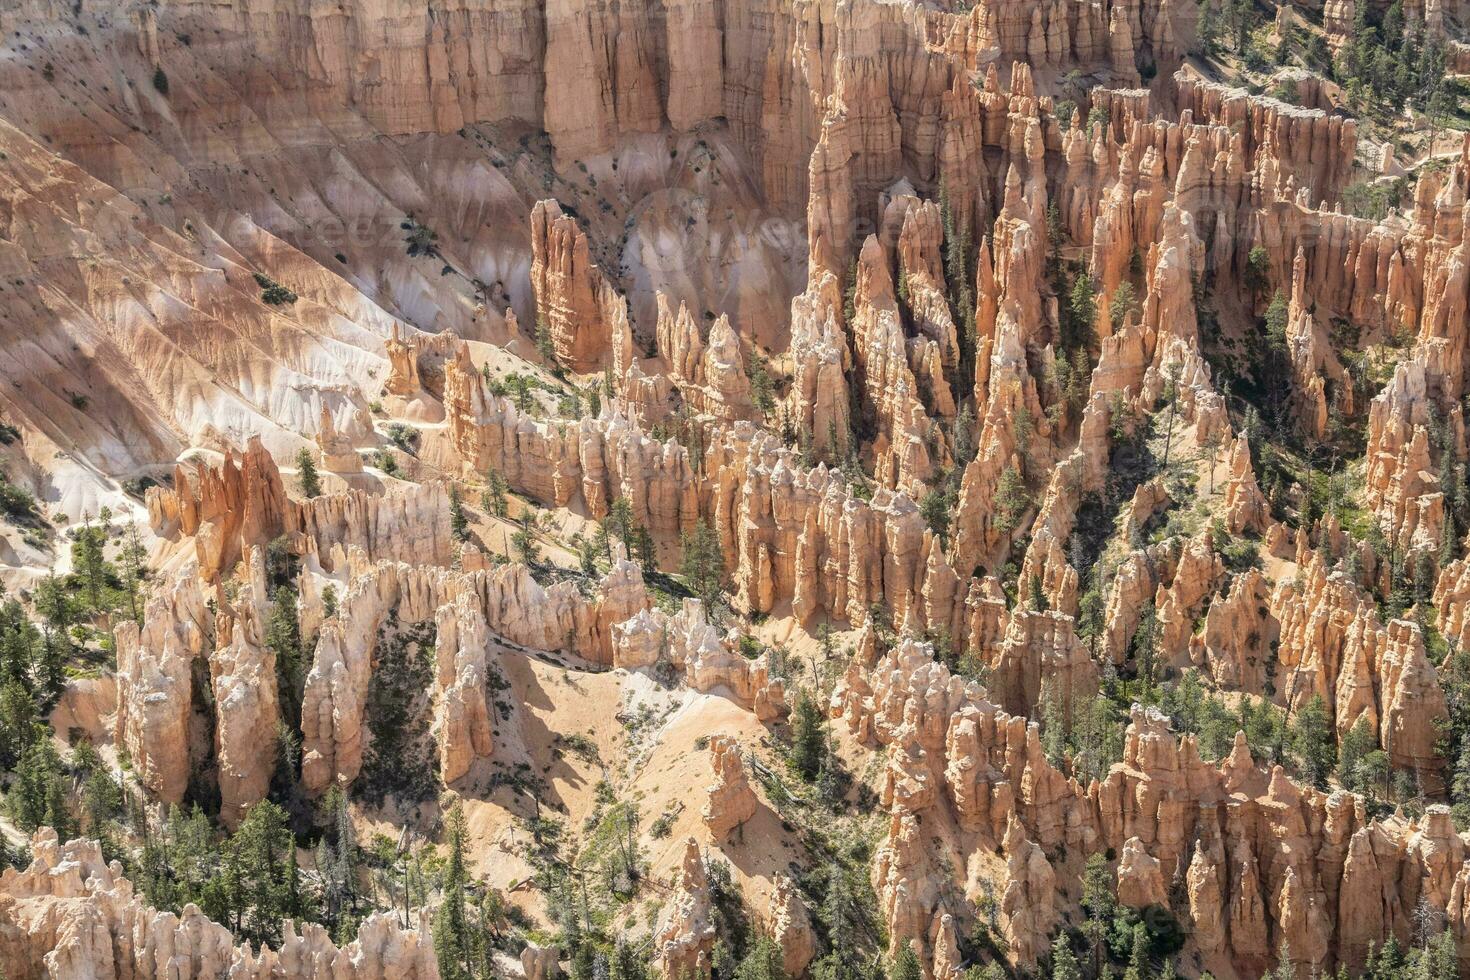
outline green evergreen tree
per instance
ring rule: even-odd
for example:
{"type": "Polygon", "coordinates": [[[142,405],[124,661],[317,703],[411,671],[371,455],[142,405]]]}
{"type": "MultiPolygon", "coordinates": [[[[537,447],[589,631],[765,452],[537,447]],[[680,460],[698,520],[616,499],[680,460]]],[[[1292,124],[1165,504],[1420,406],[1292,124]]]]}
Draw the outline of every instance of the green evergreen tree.
{"type": "Polygon", "coordinates": [[[1214,0],[1199,0],[1195,53],[1203,57],[1212,57],[1219,53],[1222,33],[1222,27],[1219,15],[1216,10],[1214,0]]]}
{"type": "Polygon", "coordinates": [[[1427,549],[1420,549],[1414,554],[1414,570],[1413,591],[1414,601],[1419,604],[1427,604],[1431,600],[1439,566],[1435,553],[1427,549]]]}
{"type": "Polygon", "coordinates": [[[210,917],[230,924],[237,935],[255,943],[280,944],[282,920],[302,918],[307,909],[301,890],[294,840],[290,832],[286,812],[269,799],[254,805],[235,833],[221,849],[221,873],[202,884],[200,903],[210,917]]]}
{"type": "Polygon", "coordinates": [[[122,811],[122,790],[118,783],[89,742],[82,741],[75,749],[72,767],[78,780],[82,782],[81,803],[81,831],[93,837],[104,837],[107,823],[118,817],[122,811]]]}
{"type": "Polygon", "coordinates": [[[534,528],[527,513],[523,517],[519,526],[512,536],[511,541],[512,549],[517,560],[526,565],[532,565],[539,561],[540,551],[534,528]]]}
{"type": "Polygon", "coordinates": [[[726,571],[726,565],[719,537],[706,521],[699,520],[693,531],[685,534],[681,541],[681,572],[693,591],[705,604],[707,608],[713,609],[720,598],[726,571]]]}
{"type": "Polygon", "coordinates": [[[941,543],[946,543],[948,539],[951,517],[952,498],[948,492],[940,487],[929,491],[920,501],[920,514],[927,526],[939,539],[941,543]]]}
{"type": "Polygon", "coordinates": [[[629,557],[640,565],[643,570],[648,571],[656,568],[656,546],[648,529],[641,524],[634,524],[629,534],[628,541],[628,547],[629,557]]]}
{"type": "Polygon", "coordinates": [[[1082,980],[1081,968],[1073,952],[1065,929],[1059,931],[1052,945],[1051,958],[1051,980],[1082,980]]]}
{"type": "Polygon", "coordinates": [[[1125,280],[1119,283],[1113,294],[1110,304],[1110,322],[1115,332],[1122,329],[1129,317],[1137,312],[1139,305],[1135,289],[1131,282],[1125,280]]]}
{"type": "Polygon", "coordinates": [[[71,547],[71,556],[75,577],[81,582],[86,612],[94,614],[105,611],[104,598],[104,589],[112,569],[105,556],[106,532],[104,528],[93,524],[90,516],[85,516],[82,527],[77,531],[71,547]]]}
{"type": "Polygon", "coordinates": [[[1142,922],[1134,924],[1131,931],[1131,946],[1127,968],[1123,975],[1125,980],[1147,980],[1151,976],[1149,939],[1148,931],[1142,922]]]}
{"type": "Polygon", "coordinates": [[[65,667],[71,660],[75,650],[71,635],[72,627],[77,623],[78,609],[54,571],[39,583],[35,591],[34,606],[42,617],[41,632],[42,642],[34,672],[35,681],[34,690],[42,711],[49,711],[59,696],[64,682],[65,667]]]}
{"type": "Polygon", "coordinates": [[[1029,599],[1031,609],[1036,612],[1046,612],[1050,606],[1043,588],[1043,582],[1040,574],[1033,574],[1030,579],[1030,594],[1029,599]]]}
{"type": "Polygon", "coordinates": [[[1274,294],[1265,315],[1267,362],[1265,366],[1266,382],[1275,392],[1273,399],[1279,403],[1281,394],[1277,389],[1289,382],[1289,357],[1286,334],[1289,310],[1286,298],[1279,289],[1274,294]]]}
{"type": "Polygon", "coordinates": [[[1081,903],[1084,915],[1081,930],[1088,943],[1092,959],[1092,971],[1094,976],[1101,976],[1107,950],[1107,936],[1117,908],[1114,879],[1105,855],[1101,853],[1093,853],[1086,861],[1082,883],[1081,903]]]}
{"type": "Polygon", "coordinates": [[[734,972],[734,980],[787,980],[783,967],[781,950],[769,936],[761,935],[750,947],[734,972]]]}
{"type": "Polygon", "coordinates": [[[610,537],[618,540],[627,546],[635,523],[631,502],[625,497],[620,496],[611,503],[608,516],[602,522],[610,537]]]}
{"type": "Polygon", "coordinates": [[[791,745],[790,760],[793,767],[802,778],[808,781],[814,780],[822,770],[826,760],[827,740],[824,716],[818,703],[810,693],[802,690],[799,694],[791,714],[791,745]]]}
{"type": "Polygon", "coordinates": [[[75,828],[66,804],[67,789],[60,760],[49,738],[36,738],[25,750],[17,764],[14,777],[7,795],[7,807],[17,826],[28,832],[44,825],[53,827],[62,841],[75,836],[75,828]]]}
{"type": "Polygon", "coordinates": [[[445,980],[471,980],[473,965],[471,928],[466,909],[465,894],[468,882],[464,851],[464,819],[462,810],[457,804],[449,813],[447,823],[449,834],[449,856],[443,879],[443,900],[435,916],[433,931],[434,943],[441,977],[445,980]]]}
{"type": "Polygon", "coordinates": [[[1321,694],[1315,694],[1297,713],[1292,723],[1290,740],[1292,749],[1301,772],[1320,790],[1327,789],[1329,778],[1337,761],[1338,753],[1332,728],[1321,694]]]}
{"type": "Polygon", "coordinates": [[[43,730],[37,726],[39,721],[34,696],[20,680],[12,678],[0,684],[0,771],[14,768],[26,751],[40,736],[43,730]]]}
{"type": "Polygon", "coordinates": [[[457,484],[451,484],[449,490],[449,511],[451,534],[454,540],[461,543],[467,542],[470,538],[469,529],[469,521],[464,509],[461,493],[457,484]]]}
{"type": "Polygon", "coordinates": [[[1068,298],[1067,309],[1069,315],[1064,321],[1062,346],[1069,351],[1076,348],[1090,346],[1092,331],[1097,317],[1095,287],[1090,276],[1084,273],[1076,276],[1073,281],[1068,298]]]}
{"type": "Polygon", "coordinates": [[[977,449],[975,431],[975,417],[968,403],[961,406],[954,422],[952,432],[953,452],[958,469],[967,466],[975,457],[977,449]]]}
{"type": "Polygon", "coordinates": [[[508,512],[507,483],[498,470],[492,468],[487,471],[487,485],[482,495],[482,509],[498,518],[505,518],[508,512]]]}
{"type": "Polygon", "coordinates": [[[322,491],[320,478],[312,452],[303,447],[298,453],[296,459],[298,470],[298,476],[301,492],[307,498],[314,498],[321,495],[322,491]]]}
{"type": "Polygon", "coordinates": [[[1009,534],[1019,527],[1022,518],[1032,503],[1024,481],[1016,467],[1007,465],[1002,471],[997,487],[995,498],[995,507],[996,511],[993,524],[996,530],[1003,534],[1009,534]]]}
{"type": "Polygon", "coordinates": [[[554,371],[559,371],[560,367],[557,357],[554,343],[550,329],[544,317],[538,315],[534,337],[535,348],[544,363],[554,371]]]}
{"type": "Polygon", "coordinates": [[[306,674],[306,652],[303,647],[295,590],[282,585],[274,591],[265,631],[265,644],[275,659],[279,695],[283,717],[291,728],[298,728],[306,674]]]}
{"type": "Polygon", "coordinates": [[[1263,246],[1257,245],[1250,250],[1247,260],[1244,276],[1244,283],[1251,292],[1258,295],[1264,292],[1270,285],[1270,254],[1263,246]]]}
{"type": "Polygon", "coordinates": [[[144,598],[144,583],[147,573],[146,564],[147,552],[140,539],[136,522],[128,523],[125,543],[119,556],[122,566],[122,575],[123,587],[129,617],[141,627],[142,623],[144,598]]]}
{"type": "Polygon", "coordinates": [[[895,957],[888,973],[889,980],[923,980],[923,971],[911,943],[905,942],[895,957]]]}

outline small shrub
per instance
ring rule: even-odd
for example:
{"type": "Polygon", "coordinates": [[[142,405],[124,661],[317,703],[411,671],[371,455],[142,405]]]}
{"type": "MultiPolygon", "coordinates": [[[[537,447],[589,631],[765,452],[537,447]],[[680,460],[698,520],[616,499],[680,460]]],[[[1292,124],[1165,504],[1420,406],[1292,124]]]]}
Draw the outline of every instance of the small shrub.
{"type": "Polygon", "coordinates": [[[261,300],[268,305],[290,305],[295,303],[299,297],[292,291],[277,282],[270,277],[260,273],[254,273],[254,279],[262,290],[261,300]]]}
{"type": "Polygon", "coordinates": [[[674,811],[670,810],[662,813],[651,825],[650,834],[654,839],[665,839],[671,835],[672,827],[675,817],[674,811]]]}
{"type": "Polygon", "coordinates": [[[403,451],[411,454],[415,452],[419,437],[418,431],[404,423],[394,422],[387,426],[386,431],[389,439],[396,447],[403,451]]]}

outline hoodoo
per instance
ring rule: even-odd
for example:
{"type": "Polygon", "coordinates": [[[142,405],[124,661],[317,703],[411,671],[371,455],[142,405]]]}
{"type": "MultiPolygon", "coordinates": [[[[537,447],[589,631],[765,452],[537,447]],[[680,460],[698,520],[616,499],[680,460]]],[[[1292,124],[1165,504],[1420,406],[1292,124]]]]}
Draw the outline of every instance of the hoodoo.
{"type": "Polygon", "coordinates": [[[1106,980],[1470,977],[1470,37],[1468,0],[436,0],[9,1],[0,11],[0,969],[5,980],[488,980],[1106,980]]]}

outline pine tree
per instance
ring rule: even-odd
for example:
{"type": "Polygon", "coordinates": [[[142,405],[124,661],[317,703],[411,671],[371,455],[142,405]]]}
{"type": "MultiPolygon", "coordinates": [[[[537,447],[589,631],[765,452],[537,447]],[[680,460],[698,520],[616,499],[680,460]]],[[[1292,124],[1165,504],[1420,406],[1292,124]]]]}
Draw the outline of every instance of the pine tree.
{"type": "Polygon", "coordinates": [[[802,778],[808,781],[814,780],[822,769],[826,758],[827,739],[824,720],[820,706],[812,695],[804,690],[799,694],[791,716],[791,748],[790,759],[793,767],[802,778]]]}
{"type": "Polygon", "coordinates": [[[720,597],[726,569],[725,561],[719,538],[707,522],[700,520],[692,532],[686,533],[682,539],[681,573],[697,596],[705,602],[707,608],[713,609],[720,597]]]}
{"type": "Polygon", "coordinates": [[[905,942],[895,957],[888,975],[889,980],[922,980],[923,972],[911,943],[905,942]]]}
{"type": "Polygon", "coordinates": [[[464,509],[461,494],[457,484],[451,484],[449,490],[449,512],[451,533],[454,540],[461,543],[467,542],[470,538],[469,529],[469,522],[464,509]]]}
{"type": "Polygon", "coordinates": [[[1144,685],[1151,687],[1156,681],[1157,665],[1157,614],[1153,602],[1146,600],[1141,611],[1139,623],[1134,633],[1131,644],[1131,652],[1137,676],[1144,685]]]}
{"type": "Polygon", "coordinates": [[[1196,53],[1205,57],[1211,57],[1219,52],[1222,29],[1219,16],[1215,9],[1214,0],[1199,0],[1199,6],[1196,53]]]}
{"type": "Polygon", "coordinates": [[[994,528],[1002,534],[1009,534],[1019,526],[1022,517],[1031,504],[1024,481],[1016,467],[1008,466],[1003,469],[997,487],[995,498],[995,516],[993,522],[994,528]]]}
{"type": "Polygon", "coordinates": [[[635,522],[631,502],[625,497],[619,496],[611,504],[608,516],[603,520],[602,524],[611,538],[615,538],[627,546],[635,522]]]}
{"type": "Polygon", "coordinates": [[[147,553],[139,537],[136,522],[128,524],[126,541],[120,555],[124,593],[126,598],[129,617],[140,626],[142,625],[143,607],[143,585],[146,574],[145,564],[147,553]]]}
{"type": "Polygon", "coordinates": [[[447,825],[449,832],[449,858],[445,869],[442,889],[444,897],[435,917],[433,929],[434,943],[441,976],[445,980],[468,980],[473,974],[472,940],[464,896],[468,881],[464,852],[464,819],[462,809],[457,804],[448,815],[447,825]]]}
{"type": "Polygon", "coordinates": [[[1264,247],[1259,245],[1252,248],[1248,255],[1244,277],[1244,284],[1254,294],[1263,293],[1270,285],[1270,254],[1264,247]]]}
{"type": "Polygon", "coordinates": [[[595,537],[584,537],[578,543],[579,567],[583,574],[589,577],[595,577],[598,573],[597,559],[603,550],[599,548],[595,537]]]}
{"type": "Polygon", "coordinates": [[[320,480],[313,454],[307,449],[303,447],[298,453],[296,458],[301,492],[307,498],[314,498],[321,495],[322,489],[320,480]]]}
{"type": "Polygon", "coordinates": [[[1107,948],[1106,938],[1116,910],[1115,884],[1106,857],[1101,853],[1093,853],[1087,860],[1082,881],[1081,903],[1085,917],[1081,929],[1088,942],[1093,961],[1093,975],[1100,977],[1107,948]]]}
{"type": "MultiPolygon", "coordinates": [[[[1356,791],[1362,789],[1360,767],[1365,757],[1377,747],[1377,736],[1366,714],[1360,716],[1351,728],[1343,737],[1339,748],[1338,763],[1338,771],[1345,786],[1356,791]]],[[[1466,788],[1470,791],[1470,771],[1466,772],[1466,788]]]]}
{"type": "Polygon", "coordinates": [[[1060,930],[1052,946],[1051,959],[1051,980],[1082,980],[1081,970],[1066,934],[1066,930],[1060,930]]]}
{"type": "Polygon", "coordinates": [[[87,612],[95,613],[105,611],[103,589],[111,569],[105,557],[106,530],[93,524],[90,516],[85,516],[82,528],[77,533],[71,547],[71,556],[75,574],[82,583],[87,612]]]}
{"type": "Polygon", "coordinates": [[[641,524],[634,524],[629,534],[627,543],[629,556],[632,560],[638,563],[643,570],[648,571],[654,569],[656,565],[656,548],[650,532],[641,524]]]}
{"type": "MultiPolygon", "coordinates": [[[[1286,334],[1289,311],[1287,300],[1281,291],[1276,290],[1265,315],[1267,349],[1266,382],[1275,388],[1287,383],[1289,376],[1289,357],[1286,334]]],[[[1274,396],[1278,401],[1280,396],[1278,391],[1274,396]]]]}
{"type": "Polygon", "coordinates": [[[81,805],[81,815],[85,818],[81,830],[91,836],[98,837],[104,833],[106,824],[118,816],[122,809],[122,793],[121,788],[90,743],[83,741],[75,748],[72,766],[77,778],[82,782],[81,805]]]}
{"type": "Polygon", "coordinates": [[[277,945],[280,940],[282,919],[300,917],[305,910],[301,893],[294,841],[289,829],[285,812],[269,799],[254,805],[235,833],[222,849],[222,872],[217,881],[206,882],[204,904],[216,906],[210,917],[232,920],[239,935],[253,942],[277,945]]]}
{"type": "Polygon", "coordinates": [[[952,432],[953,452],[957,467],[961,469],[974,459],[976,453],[975,434],[975,418],[968,403],[961,406],[954,422],[952,432]]]}
{"type": "Polygon", "coordinates": [[[332,816],[333,821],[328,834],[323,835],[318,851],[317,867],[322,883],[323,915],[339,936],[349,938],[348,933],[355,927],[354,914],[356,903],[356,844],[346,796],[339,788],[334,786],[327,792],[322,809],[332,816]]]}
{"type": "Polygon", "coordinates": [[[1054,766],[1060,767],[1065,761],[1067,745],[1067,733],[1063,708],[1060,698],[1056,692],[1052,692],[1045,699],[1042,705],[1042,733],[1041,740],[1044,753],[1048,761],[1054,766]]]}
{"type": "Polygon", "coordinates": [[[761,935],[744,956],[734,974],[735,980],[786,980],[786,975],[783,968],[781,951],[769,936],[761,935]]]}
{"type": "Polygon", "coordinates": [[[1090,276],[1083,272],[1074,278],[1070,291],[1066,310],[1068,314],[1063,323],[1062,347],[1068,350],[1090,346],[1093,326],[1097,318],[1095,288],[1090,276]]]}
{"type": "Polygon", "coordinates": [[[508,512],[507,485],[505,480],[498,470],[492,468],[487,471],[487,485],[482,495],[482,509],[498,518],[505,518],[508,512]]]}
{"type": "Polygon", "coordinates": [[[1428,980],[1456,980],[1459,976],[1458,960],[1454,933],[1447,929],[1440,931],[1431,939],[1421,954],[1421,974],[1428,980]]]}
{"type": "Polygon", "coordinates": [[[1292,723],[1290,742],[1301,771],[1320,790],[1325,790],[1338,755],[1331,724],[1328,717],[1323,699],[1320,694],[1315,694],[1297,713],[1292,723]]]}
{"type": "Polygon", "coordinates": [[[559,371],[560,367],[557,357],[554,343],[550,329],[544,317],[538,315],[534,337],[535,348],[545,364],[554,371],[559,371]]]}
{"type": "Polygon", "coordinates": [[[511,537],[511,546],[517,560],[526,565],[533,565],[539,560],[540,554],[534,529],[530,522],[529,513],[524,515],[520,525],[511,537]]]}
{"type": "Polygon", "coordinates": [[[1432,596],[1438,570],[1438,564],[1434,553],[1428,549],[1420,549],[1415,553],[1413,590],[1414,602],[1427,605],[1432,596]]]}
{"type": "Polygon", "coordinates": [[[942,544],[947,543],[949,534],[951,501],[950,495],[941,488],[936,488],[929,491],[920,501],[920,514],[926,525],[938,538],[942,544]]]}
{"type": "Polygon", "coordinates": [[[1122,328],[1130,316],[1138,311],[1138,302],[1135,290],[1131,282],[1124,280],[1116,288],[1110,302],[1110,323],[1115,332],[1122,328]]]}
{"type": "Polygon", "coordinates": [[[1043,588],[1042,577],[1038,574],[1033,574],[1030,579],[1030,605],[1032,610],[1036,612],[1046,612],[1050,606],[1043,588]]]}
{"type": "Polygon", "coordinates": [[[1151,974],[1149,969],[1150,961],[1148,932],[1142,922],[1135,924],[1132,929],[1131,944],[1128,966],[1124,973],[1124,980],[1148,980],[1151,974]]]}
{"type": "Polygon", "coordinates": [[[65,800],[66,789],[60,760],[49,738],[37,738],[24,752],[17,764],[14,777],[7,796],[7,807],[17,826],[26,831],[33,831],[39,826],[48,825],[56,829],[60,839],[67,840],[75,834],[65,800]]]}
{"type": "Polygon", "coordinates": [[[0,771],[14,768],[25,752],[39,738],[38,718],[35,700],[30,692],[20,680],[12,678],[0,684],[0,771]]]}
{"type": "Polygon", "coordinates": [[[295,590],[281,585],[272,594],[272,604],[266,624],[265,644],[274,656],[283,717],[292,728],[300,725],[300,713],[306,673],[306,667],[295,590]]]}
{"type": "Polygon", "coordinates": [[[42,713],[49,711],[59,697],[65,681],[65,667],[70,661],[75,650],[70,631],[77,621],[75,604],[53,570],[38,586],[35,593],[35,608],[42,616],[41,643],[32,672],[33,680],[32,689],[42,713]]]}

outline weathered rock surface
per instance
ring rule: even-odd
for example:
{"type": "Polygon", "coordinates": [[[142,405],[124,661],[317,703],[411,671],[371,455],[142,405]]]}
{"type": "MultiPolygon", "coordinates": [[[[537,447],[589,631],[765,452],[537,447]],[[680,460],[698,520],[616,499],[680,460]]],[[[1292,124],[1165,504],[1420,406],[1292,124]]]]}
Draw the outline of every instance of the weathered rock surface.
{"type": "Polygon", "coordinates": [[[287,976],[304,980],[335,980],[347,976],[376,980],[436,980],[440,976],[427,917],[421,916],[415,930],[401,930],[394,915],[373,912],[361,925],[356,941],[338,948],[321,926],[309,925],[300,930],[287,920],[279,949],[238,946],[228,930],[189,904],[180,915],[151,908],[122,874],[121,865],[104,863],[98,843],[79,839],[60,845],[53,831],[42,829],[32,838],[32,863],[23,872],[8,868],[0,881],[0,948],[8,975],[19,980],[39,980],[43,977],[94,977],[104,980],[228,975],[255,980],[287,976]]]}
{"type": "Polygon", "coordinates": [[[656,329],[657,347],[668,366],[668,374],[686,404],[694,411],[727,421],[749,416],[753,410],[749,381],[746,374],[739,338],[732,328],[728,317],[720,317],[709,327],[707,338],[703,337],[686,305],[681,304],[676,315],[670,308],[666,297],[660,295],[658,320],[656,329]]]}
{"type": "Polygon", "coordinates": [[[653,935],[655,964],[667,976],[703,976],[709,973],[711,955],[716,938],[716,931],[711,916],[708,880],[703,859],[696,841],[691,837],[687,842],[681,867],[675,873],[672,894],[664,907],[653,935]]]}
{"type": "Polygon", "coordinates": [[[713,736],[709,742],[710,761],[714,779],[706,791],[707,797],[702,812],[702,819],[718,843],[755,815],[757,801],[745,771],[743,754],[738,743],[727,736],[713,736]]]}
{"type": "Polygon", "coordinates": [[[531,216],[532,282],[536,295],[537,329],[548,330],[557,362],[575,372],[590,372],[600,369],[618,320],[627,316],[626,305],[590,258],[587,237],[573,217],[564,214],[555,200],[539,202],[531,216]]]}
{"type": "MultiPolygon", "coordinates": [[[[598,685],[680,684],[776,722],[788,694],[775,656],[743,657],[740,633],[697,602],[651,609],[641,569],[619,553],[601,582],[567,568],[555,586],[452,538],[447,475],[480,481],[490,471],[585,535],[623,499],[667,572],[700,521],[720,540],[737,613],[773,619],[773,631],[870,624],[829,704],[848,753],[874,752],[871,784],[889,819],[871,873],[892,953],[912,942],[929,976],[952,980],[984,905],[1006,958],[1032,969],[1073,912],[1086,855],[1112,852],[1121,902],[1187,917],[1188,963],[1223,977],[1260,975],[1286,946],[1299,973],[1360,967],[1370,950],[1432,912],[1470,951],[1470,872],[1449,812],[1437,804],[1382,819],[1348,793],[1321,794],[1255,762],[1243,737],[1213,764],[1154,709],[1133,709],[1120,761],[1105,772],[1055,746],[1113,671],[1134,672],[1143,622],[1166,685],[1191,668],[1216,692],[1270,699],[1294,717],[1319,697],[1336,737],[1363,729],[1428,801],[1445,799],[1445,689],[1427,613],[1453,648],[1470,641],[1470,583],[1457,488],[1465,446],[1470,150],[1423,167],[1406,208],[1381,222],[1345,215],[1337,200],[1360,179],[1356,124],[1346,111],[1300,107],[1201,80],[1188,64],[1196,10],[1178,0],[939,3],[456,0],[410,11],[383,4],[170,4],[127,11],[19,0],[0,13],[0,192],[6,301],[5,473],[35,489],[51,514],[91,515],[127,481],[204,449],[146,500],[164,561],[142,621],[118,626],[115,737],[150,800],[174,804],[202,777],[232,826],[269,790],[279,716],[299,693],[280,684],[264,630],[273,609],[261,552],[277,541],[303,567],[301,628],[313,641],[302,697],[303,787],[313,796],[358,778],[369,738],[367,695],[381,638],[395,623],[435,624],[430,751],[443,781],[463,786],[498,763],[524,717],[494,702],[500,643],[576,656],[568,671],[613,667],[598,685]],[[1300,495],[1216,373],[1276,290],[1289,297],[1280,406],[1312,446],[1364,425],[1363,490],[1314,514],[1317,470],[1300,495]],[[290,499],[274,462],[315,446],[323,469],[370,487],[359,455],[406,421],[416,428],[409,489],[290,499]],[[489,392],[523,357],[566,371],[582,396],[599,384],[600,417],[571,418],[539,387],[522,408],[489,392]],[[1066,280],[1076,273],[1096,289],[1093,323],[1072,323],[1066,280]],[[1408,576],[1420,602],[1397,620],[1379,608],[1408,576]],[[1161,424],[1173,465],[1138,476],[1136,452],[1157,462],[1161,424]],[[1363,540],[1363,513],[1384,539],[1380,555],[1363,540]]],[[[115,973],[419,977],[422,943],[371,919],[354,953],[288,933],[291,954],[238,952],[193,914],[166,919],[70,905],[0,905],[6,953],[39,976],[28,928],[55,946],[48,971],[103,975],[122,936],[154,960],[115,973]]],[[[716,941],[703,858],[691,841],[654,938],[659,965],[673,976],[707,973],[716,941]]],[[[758,810],[736,744],[715,738],[705,823],[719,846],[758,810]]],[[[777,877],[767,922],[792,976],[811,965],[817,937],[792,881],[777,877]]],[[[1436,38],[1464,28],[1464,3],[1408,2],[1405,15],[1436,38]]],[[[1328,0],[1321,21],[1340,46],[1357,8],[1328,0]]],[[[530,980],[554,973],[557,951],[529,949],[521,965],[530,980]]],[[[88,863],[83,888],[126,890],[88,863]]],[[[1330,108],[1328,87],[1306,83],[1299,100],[1330,108]]]]}
{"type": "Polygon", "coordinates": [[[782,954],[782,966],[787,976],[797,977],[802,975],[815,956],[817,941],[806,907],[794,882],[790,876],[782,874],[777,877],[771,900],[770,913],[770,934],[782,954]]]}

